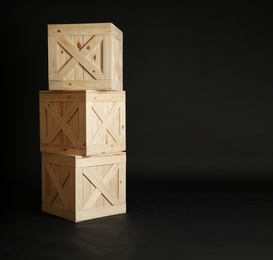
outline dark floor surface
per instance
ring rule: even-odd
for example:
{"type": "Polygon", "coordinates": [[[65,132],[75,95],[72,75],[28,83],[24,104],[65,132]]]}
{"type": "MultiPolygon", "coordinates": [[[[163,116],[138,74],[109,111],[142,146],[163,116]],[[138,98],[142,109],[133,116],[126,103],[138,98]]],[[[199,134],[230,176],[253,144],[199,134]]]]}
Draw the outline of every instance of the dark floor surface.
{"type": "Polygon", "coordinates": [[[41,212],[39,190],[29,191],[16,202],[10,210],[6,209],[2,215],[0,240],[1,246],[0,260],[11,259],[47,259],[51,260],[56,259],[117,259],[122,260],[145,259],[216,260],[273,260],[273,194],[272,183],[213,183],[177,182],[175,183],[163,183],[142,185],[137,183],[127,185],[127,213],[119,215],[75,223],[41,212]]]}

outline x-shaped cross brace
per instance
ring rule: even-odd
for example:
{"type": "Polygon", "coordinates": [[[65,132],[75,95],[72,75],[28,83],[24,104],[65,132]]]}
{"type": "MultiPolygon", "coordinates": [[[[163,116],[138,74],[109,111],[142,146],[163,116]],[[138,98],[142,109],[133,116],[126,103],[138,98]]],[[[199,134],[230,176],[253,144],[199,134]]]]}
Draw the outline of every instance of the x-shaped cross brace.
{"type": "Polygon", "coordinates": [[[111,205],[116,205],[120,202],[119,201],[109,188],[106,186],[111,180],[112,179],[119,168],[119,164],[113,164],[107,173],[101,181],[89,168],[85,167],[83,170],[84,175],[88,178],[88,179],[96,188],[84,205],[82,210],[86,210],[91,208],[95,203],[101,194],[108,200],[111,205]]]}
{"type": "Polygon", "coordinates": [[[100,135],[102,132],[107,131],[117,143],[121,142],[119,134],[117,134],[115,129],[109,124],[113,116],[120,107],[120,106],[119,102],[116,102],[108,114],[109,115],[105,115],[100,106],[99,106],[94,102],[92,102],[92,106],[91,104],[93,110],[101,121],[102,123],[102,124],[95,134],[92,139],[93,143],[96,143],[97,139],[100,135]]]}
{"type": "Polygon", "coordinates": [[[69,207],[69,198],[67,194],[63,189],[63,186],[64,184],[67,180],[69,176],[69,172],[64,172],[64,174],[62,174],[61,178],[58,179],[54,170],[50,164],[46,164],[46,168],[48,175],[52,181],[53,185],[49,194],[47,197],[47,199],[48,203],[52,204],[58,194],[59,194],[60,197],[63,203],[64,207],[68,209],[69,207]]]}
{"type": "Polygon", "coordinates": [[[58,122],[48,135],[47,137],[49,142],[51,143],[56,137],[61,130],[63,130],[67,136],[73,143],[77,143],[79,139],[72,130],[67,123],[73,115],[74,115],[78,108],[78,103],[71,103],[71,105],[67,111],[66,112],[64,116],[61,116],[52,103],[48,102],[46,102],[43,104],[45,108],[51,115],[55,120],[57,122],[58,122]]]}
{"type": "Polygon", "coordinates": [[[102,42],[103,38],[103,36],[95,36],[91,39],[79,50],[68,40],[64,37],[58,37],[57,41],[72,57],[64,66],[58,73],[58,76],[59,80],[62,80],[67,76],[68,72],[72,70],[77,64],[81,64],[84,69],[89,73],[96,79],[103,79],[103,73],[90,61],[86,58],[91,51],[102,42]]]}

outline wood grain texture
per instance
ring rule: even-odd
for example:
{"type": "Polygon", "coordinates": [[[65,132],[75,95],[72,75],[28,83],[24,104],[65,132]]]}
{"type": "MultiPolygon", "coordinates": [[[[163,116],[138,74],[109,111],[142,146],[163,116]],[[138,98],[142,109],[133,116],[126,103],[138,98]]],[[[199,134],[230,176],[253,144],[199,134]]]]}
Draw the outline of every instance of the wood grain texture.
{"type": "Polygon", "coordinates": [[[125,179],[126,173],[126,152],[110,154],[96,156],[77,156],[56,154],[42,153],[42,211],[75,222],[80,222],[85,220],[124,213],[126,212],[126,183],[125,179]]]}
{"type": "Polygon", "coordinates": [[[125,91],[94,91],[90,90],[74,91],[62,91],[44,90],[39,92],[40,102],[40,152],[82,155],[91,155],[116,152],[125,151],[126,147],[125,106],[125,91]]]}
{"type": "Polygon", "coordinates": [[[123,32],[111,23],[85,23],[83,24],[48,24],[48,76],[49,84],[48,88],[51,90],[75,90],[79,89],[108,90],[120,91],[123,90],[123,32]]]}

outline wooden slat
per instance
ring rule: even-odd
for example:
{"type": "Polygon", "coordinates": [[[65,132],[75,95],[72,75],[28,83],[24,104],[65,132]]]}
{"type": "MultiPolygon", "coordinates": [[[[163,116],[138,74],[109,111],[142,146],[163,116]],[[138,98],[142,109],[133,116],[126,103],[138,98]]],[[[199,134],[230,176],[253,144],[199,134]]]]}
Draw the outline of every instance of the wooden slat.
{"type": "Polygon", "coordinates": [[[119,185],[118,183],[119,191],[119,198],[120,204],[125,203],[126,201],[126,163],[121,163],[119,166],[119,185]]]}
{"type": "Polygon", "coordinates": [[[86,148],[88,156],[89,155],[103,154],[107,153],[105,152],[106,150],[107,152],[108,153],[113,153],[123,151],[127,150],[124,148],[126,148],[125,141],[124,143],[114,144],[92,144],[91,146],[87,146],[86,148]]]}
{"type": "Polygon", "coordinates": [[[109,35],[107,34],[114,35],[117,39],[121,40],[123,36],[123,35],[122,31],[113,24],[111,23],[84,23],[80,24],[48,24],[48,36],[51,37],[57,37],[63,35],[109,35]]]}
{"type": "Polygon", "coordinates": [[[49,37],[48,40],[48,63],[49,79],[54,80],[58,79],[57,74],[58,74],[57,63],[57,39],[55,38],[49,37]]]}
{"type": "MultiPolygon", "coordinates": [[[[83,40],[83,36],[81,35],[75,35],[74,42],[74,46],[76,46],[79,52],[86,58],[86,55],[83,54],[82,50],[84,50],[83,45],[84,45],[83,40]]],[[[77,65],[74,70],[75,74],[74,80],[75,79],[76,80],[82,80],[83,78],[83,74],[84,70],[83,67],[77,64],[77,65]]]]}
{"type": "Polygon", "coordinates": [[[122,81],[122,74],[123,68],[120,67],[120,58],[122,54],[122,48],[121,44],[118,44],[118,45],[115,51],[114,47],[113,45],[114,54],[113,61],[114,67],[113,72],[112,79],[115,79],[115,74],[117,74],[117,79],[120,81],[122,81]]]}
{"type": "Polygon", "coordinates": [[[47,132],[46,115],[46,110],[43,102],[40,102],[39,105],[39,113],[40,117],[39,115],[40,127],[40,142],[42,143],[46,141],[47,132]]]}
{"type": "Polygon", "coordinates": [[[117,152],[119,153],[107,154],[102,154],[104,155],[99,154],[92,156],[85,156],[79,157],[77,158],[75,167],[84,167],[100,165],[113,164],[121,163],[125,163],[126,161],[126,153],[124,152],[117,152]]]}
{"type": "Polygon", "coordinates": [[[70,155],[70,156],[60,154],[52,153],[46,153],[42,152],[42,162],[47,163],[54,164],[62,166],[71,167],[76,167],[76,161],[83,157],[81,156],[74,156],[70,155]]]}
{"type": "Polygon", "coordinates": [[[99,208],[95,210],[93,208],[89,210],[79,212],[76,216],[76,218],[75,222],[81,222],[87,220],[88,220],[110,216],[127,213],[126,212],[126,204],[121,204],[119,205],[111,206],[100,208],[99,208]]]}
{"type": "Polygon", "coordinates": [[[103,72],[106,80],[107,79],[112,79],[111,74],[112,76],[112,66],[111,68],[112,60],[112,54],[111,43],[112,37],[109,35],[104,35],[103,46],[103,72]]]}
{"type": "Polygon", "coordinates": [[[109,102],[121,101],[125,101],[126,95],[125,91],[117,91],[119,92],[113,91],[105,91],[101,92],[97,91],[96,92],[88,91],[87,89],[86,96],[86,101],[100,102],[106,102],[111,101],[109,102]]]}
{"type": "Polygon", "coordinates": [[[55,90],[53,91],[60,90],[109,90],[122,91],[123,87],[121,82],[114,81],[110,80],[104,80],[99,79],[95,80],[66,80],[62,81],[58,80],[49,80],[49,90],[55,90]]]}
{"type": "MultiPolygon", "coordinates": [[[[57,90],[51,91],[53,90],[40,90],[39,93],[39,98],[40,102],[46,101],[51,102],[85,102],[86,100],[86,95],[88,94],[87,90],[81,90],[81,89],[77,91],[71,91],[57,90]]],[[[88,90],[91,91],[93,90],[88,90]]]]}

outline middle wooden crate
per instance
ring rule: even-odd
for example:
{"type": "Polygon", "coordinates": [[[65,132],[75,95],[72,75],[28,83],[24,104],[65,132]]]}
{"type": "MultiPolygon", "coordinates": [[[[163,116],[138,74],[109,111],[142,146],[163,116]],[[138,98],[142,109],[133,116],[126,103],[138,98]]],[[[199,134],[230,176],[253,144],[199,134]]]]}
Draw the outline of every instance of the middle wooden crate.
{"type": "Polygon", "coordinates": [[[86,90],[72,91],[42,90],[39,92],[40,116],[40,152],[90,156],[91,155],[124,151],[126,150],[126,125],[125,121],[126,117],[125,91],[102,91],[86,90]]]}

